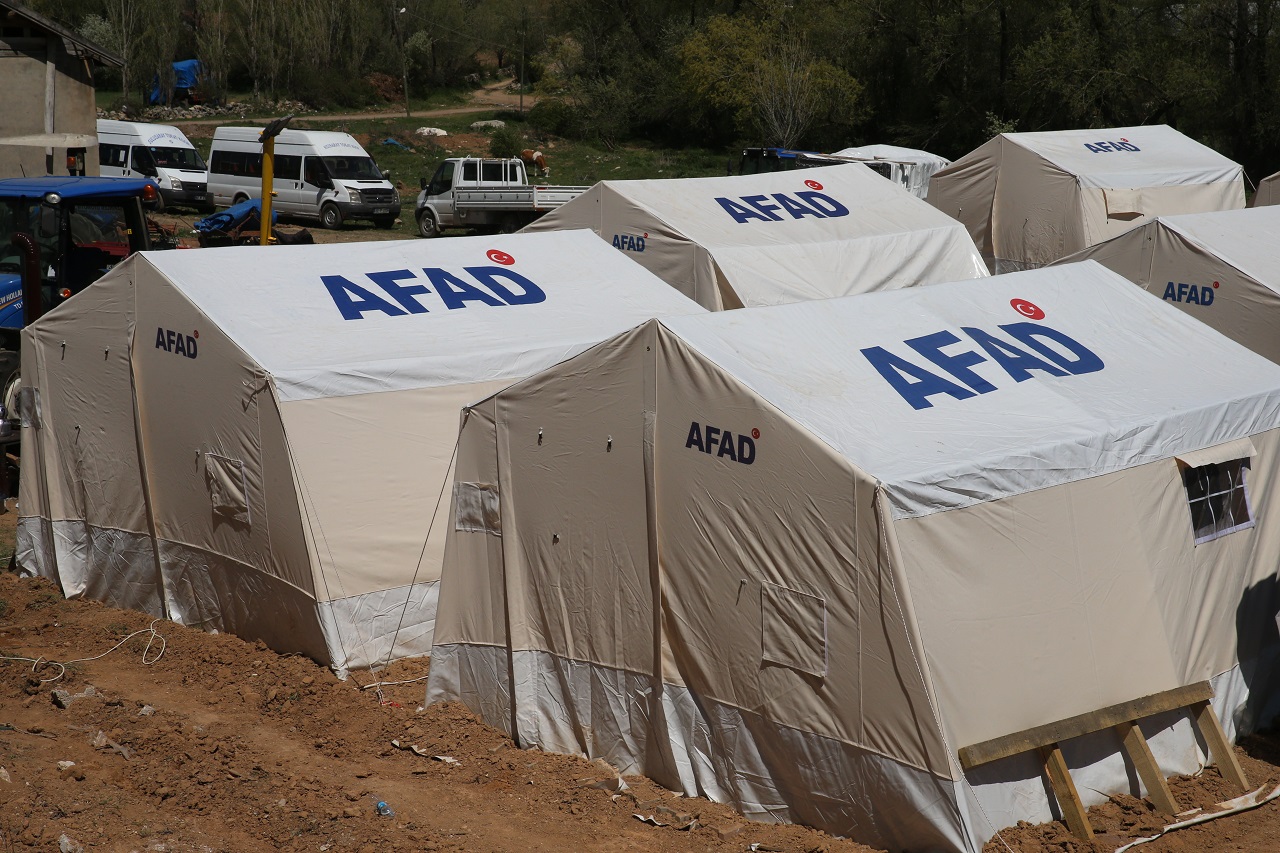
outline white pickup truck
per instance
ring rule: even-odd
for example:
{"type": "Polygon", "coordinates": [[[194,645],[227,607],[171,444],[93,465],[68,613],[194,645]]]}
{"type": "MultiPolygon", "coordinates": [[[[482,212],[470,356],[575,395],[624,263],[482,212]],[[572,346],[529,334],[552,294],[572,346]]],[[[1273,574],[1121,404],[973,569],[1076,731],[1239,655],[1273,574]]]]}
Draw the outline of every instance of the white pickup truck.
{"type": "Polygon", "coordinates": [[[524,161],[517,159],[450,158],[443,162],[429,181],[423,179],[414,209],[420,236],[428,238],[438,236],[446,228],[474,228],[495,230],[509,233],[518,230],[543,214],[574,199],[588,187],[529,185],[524,161]]]}

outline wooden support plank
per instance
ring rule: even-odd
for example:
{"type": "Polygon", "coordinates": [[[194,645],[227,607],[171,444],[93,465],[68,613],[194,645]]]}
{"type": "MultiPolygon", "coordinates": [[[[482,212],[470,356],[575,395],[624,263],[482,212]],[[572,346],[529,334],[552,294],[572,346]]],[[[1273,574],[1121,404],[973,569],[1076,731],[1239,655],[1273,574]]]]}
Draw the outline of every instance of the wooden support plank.
{"type": "Polygon", "coordinates": [[[966,769],[1112,727],[1127,722],[1206,701],[1213,696],[1212,689],[1207,680],[1100,709],[961,748],[958,753],[961,764],[966,769]]]}
{"type": "Polygon", "coordinates": [[[1134,765],[1140,778],[1147,790],[1149,799],[1159,810],[1171,816],[1178,814],[1181,810],[1173,796],[1166,779],[1158,765],[1140,728],[1135,722],[1125,722],[1114,727],[1121,738],[1124,750],[1134,765]]]}
{"type": "Polygon", "coordinates": [[[1193,717],[1200,732],[1209,748],[1210,757],[1217,765],[1222,776],[1234,785],[1243,793],[1249,790],[1247,779],[1234,753],[1232,746],[1226,737],[1216,713],[1208,701],[1202,701],[1192,706],[1193,717]]]}
{"type": "Polygon", "coordinates": [[[1084,807],[1058,744],[1054,743],[1039,748],[1049,780],[1059,804],[1064,819],[1072,833],[1082,841],[1092,840],[1093,832],[1084,807]]]}

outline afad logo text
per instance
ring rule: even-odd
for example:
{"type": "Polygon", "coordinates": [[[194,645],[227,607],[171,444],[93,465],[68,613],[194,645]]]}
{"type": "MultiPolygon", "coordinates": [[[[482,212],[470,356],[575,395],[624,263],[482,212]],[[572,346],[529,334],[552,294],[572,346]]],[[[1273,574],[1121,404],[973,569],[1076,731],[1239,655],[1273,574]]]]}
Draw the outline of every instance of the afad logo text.
{"type": "Polygon", "coordinates": [[[359,320],[374,312],[393,317],[429,313],[432,308],[454,310],[466,308],[473,304],[497,307],[542,303],[547,299],[545,292],[529,278],[508,268],[515,263],[514,256],[497,249],[486,252],[488,259],[501,266],[468,266],[459,271],[451,271],[438,267],[421,268],[420,272],[408,269],[369,272],[363,274],[381,293],[341,275],[320,276],[343,320],[359,320]]]}
{"type": "Polygon", "coordinates": [[[1127,139],[1122,138],[1117,141],[1100,141],[1084,144],[1085,148],[1093,153],[1132,152],[1137,152],[1141,150],[1139,147],[1129,142],[1127,139]]]}
{"type": "MultiPolygon", "coordinates": [[[[960,327],[966,341],[952,331],[944,330],[903,341],[925,364],[878,346],[861,349],[862,353],[881,376],[915,410],[933,407],[933,396],[945,395],[961,401],[999,390],[996,382],[1007,378],[1017,384],[1039,376],[1062,377],[1102,371],[1106,365],[1099,356],[1083,344],[1060,331],[1041,323],[1024,321],[997,326],[1002,335],[974,327],[960,327]]],[[[1017,313],[1032,320],[1044,320],[1045,311],[1023,299],[1013,299],[1010,304],[1017,313]]]]}
{"type": "Polygon", "coordinates": [[[760,437],[760,429],[753,428],[749,434],[735,434],[729,430],[692,421],[687,436],[685,447],[741,464],[752,465],[756,456],[756,442],[760,437]]]}
{"type": "Polygon", "coordinates": [[[1214,291],[1220,287],[1220,282],[1214,280],[1211,286],[1205,286],[1171,281],[1167,283],[1162,299],[1168,301],[1205,306],[1212,305],[1216,295],[1214,291]]]}
{"type": "Polygon", "coordinates": [[[847,207],[823,191],[823,185],[816,180],[805,180],[808,190],[789,193],[758,194],[734,198],[718,197],[714,199],[739,225],[754,220],[768,222],[777,222],[785,219],[798,220],[805,217],[824,218],[834,218],[848,215],[850,211],[847,207]]]}
{"type": "Polygon", "coordinates": [[[612,239],[612,243],[613,247],[620,250],[641,253],[645,251],[646,243],[649,234],[646,232],[641,235],[615,234],[612,239]]]}

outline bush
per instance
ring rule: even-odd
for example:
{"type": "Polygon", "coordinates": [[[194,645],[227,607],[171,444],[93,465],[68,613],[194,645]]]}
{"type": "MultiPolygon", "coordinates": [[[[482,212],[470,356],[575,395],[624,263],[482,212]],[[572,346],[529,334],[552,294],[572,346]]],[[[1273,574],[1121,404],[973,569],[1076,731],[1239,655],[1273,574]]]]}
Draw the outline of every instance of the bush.
{"type": "Polygon", "coordinates": [[[312,107],[318,109],[367,107],[378,103],[378,94],[367,80],[336,69],[319,69],[298,75],[292,88],[294,97],[312,107]]]}
{"type": "Polygon", "coordinates": [[[490,140],[490,156],[501,158],[509,158],[518,156],[525,147],[525,140],[520,131],[512,127],[506,126],[495,130],[490,140]]]}
{"type": "Polygon", "coordinates": [[[527,116],[528,123],[541,132],[553,135],[567,137],[573,135],[575,117],[573,108],[563,100],[548,97],[541,100],[528,111],[527,116]]]}

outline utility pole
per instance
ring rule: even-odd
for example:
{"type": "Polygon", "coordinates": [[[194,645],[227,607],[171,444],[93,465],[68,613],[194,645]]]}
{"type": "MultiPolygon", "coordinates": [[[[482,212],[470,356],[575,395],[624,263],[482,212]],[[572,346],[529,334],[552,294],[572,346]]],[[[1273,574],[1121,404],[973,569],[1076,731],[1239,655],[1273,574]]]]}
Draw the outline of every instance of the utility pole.
{"type": "Polygon", "coordinates": [[[407,69],[407,58],[403,33],[400,16],[406,13],[408,7],[402,7],[396,12],[396,0],[391,0],[392,25],[396,31],[402,63],[402,82],[406,117],[412,117],[410,109],[407,69]]]}
{"type": "Polygon", "coordinates": [[[525,58],[527,27],[527,6],[522,6],[521,48],[520,86],[519,107],[519,112],[523,115],[523,107],[525,84],[525,66],[526,62],[525,58]]]}
{"type": "Polygon", "coordinates": [[[274,138],[287,127],[294,115],[290,114],[282,118],[274,120],[265,127],[259,138],[259,142],[263,144],[262,161],[262,187],[260,237],[260,245],[265,246],[272,242],[271,227],[274,162],[274,138]]]}

